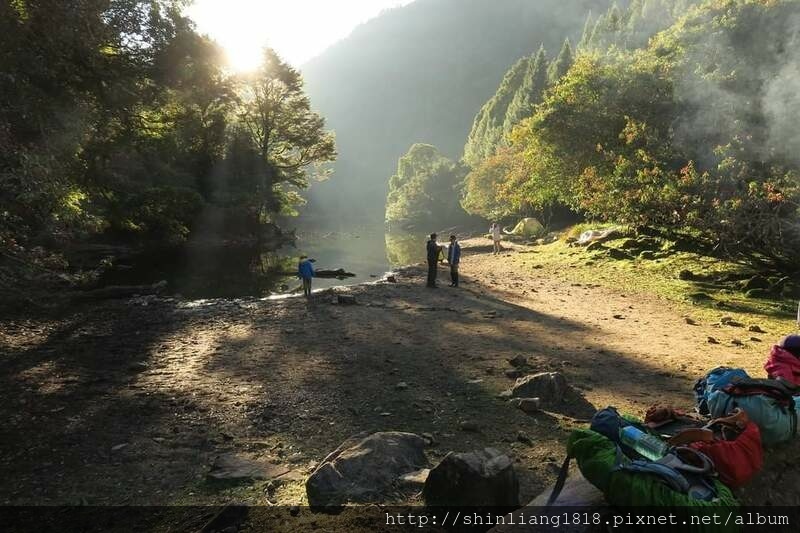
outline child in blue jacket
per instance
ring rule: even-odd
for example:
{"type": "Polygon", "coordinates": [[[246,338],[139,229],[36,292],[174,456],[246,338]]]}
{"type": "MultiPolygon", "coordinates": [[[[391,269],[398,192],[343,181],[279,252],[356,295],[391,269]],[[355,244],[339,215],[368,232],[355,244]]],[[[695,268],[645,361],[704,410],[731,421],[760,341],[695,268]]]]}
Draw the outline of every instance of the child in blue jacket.
{"type": "Polygon", "coordinates": [[[301,256],[298,268],[298,276],[302,281],[304,295],[307,297],[311,296],[312,279],[314,276],[314,270],[312,264],[314,260],[310,259],[306,256],[301,256]]]}

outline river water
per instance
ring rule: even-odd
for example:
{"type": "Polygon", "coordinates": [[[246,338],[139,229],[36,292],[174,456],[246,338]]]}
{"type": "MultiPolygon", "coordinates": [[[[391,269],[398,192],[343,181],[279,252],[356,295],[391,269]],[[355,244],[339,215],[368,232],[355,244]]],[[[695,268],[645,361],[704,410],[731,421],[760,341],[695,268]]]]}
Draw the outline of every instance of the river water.
{"type": "Polygon", "coordinates": [[[276,250],[259,249],[251,246],[228,246],[188,245],[176,248],[146,252],[120,260],[101,279],[102,285],[137,285],[154,283],[163,280],[168,281],[168,292],[190,298],[200,298],[265,296],[288,293],[299,286],[298,278],[286,272],[296,272],[299,255],[307,255],[316,260],[315,269],[345,269],[356,276],[340,280],[315,278],[314,289],[374,281],[398,266],[425,261],[425,237],[403,232],[386,233],[381,225],[376,227],[354,227],[336,231],[299,228],[295,245],[286,245],[276,250]]]}

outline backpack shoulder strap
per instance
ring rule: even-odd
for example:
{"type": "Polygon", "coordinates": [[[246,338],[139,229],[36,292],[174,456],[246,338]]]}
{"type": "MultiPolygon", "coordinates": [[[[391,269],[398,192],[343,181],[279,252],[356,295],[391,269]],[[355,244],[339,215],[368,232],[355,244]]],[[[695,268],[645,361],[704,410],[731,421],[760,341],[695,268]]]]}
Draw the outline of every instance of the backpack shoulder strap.
{"type": "Polygon", "coordinates": [[[547,502],[545,506],[549,507],[557,500],[565,484],[567,477],[571,460],[571,456],[567,456],[564,461],[559,472],[558,476],[547,502]]]}

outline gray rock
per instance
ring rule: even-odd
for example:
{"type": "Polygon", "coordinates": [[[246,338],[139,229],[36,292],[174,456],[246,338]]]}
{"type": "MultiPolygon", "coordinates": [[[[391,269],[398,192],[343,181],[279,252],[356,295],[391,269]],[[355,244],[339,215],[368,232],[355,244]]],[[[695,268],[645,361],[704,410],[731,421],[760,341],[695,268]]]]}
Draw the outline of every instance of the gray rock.
{"type": "Polygon", "coordinates": [[[337,295],[337,300],[338,304],[345,305],[355,305],[357,302],[355,295],[341,294],[337,295]]]}
{"type": "Polygon", "coordinates": [[[403,475],[398,478],[398,484],[404,487],[414,488],[419,490],[423,488],[426,481],[430,473],[430,469],[426,468],[411,472],[403,475]]]}
{"type": "Polygon", "coordinates": [[[306,491],[309,505],[313,507],[332,506],[337,507],[349,502],[361,503],[379,502],[384,495],[392,489],[398,478],[408,473],[417,471],[427,466],[427,459],[424,453],[425,440],[416,434],[399,432],[381,432],[369,435],[365,433],[359,434],[348,439],[322,461],[306,482],[306,491]]]}
{"type": "Polygon", "coordinates": [[[630,255],[622,250],[613,248],[609,248],[607,254],[611,259],[618,260],[624,260],[633,259],[630,255]]]}
{"type": "Polygon", "coordinates": [[[483,450],[466,453],[450,453],[430,472],[423,490],[423,495],[427,505],[432,506],[472,507],[485,508],[496,506],[504,506],[515,507],[519,505],[519,483],[510,458],[494,448],[487,448],[483,450]]]}
{"type": "Polygon", "coordinates": [[[746,297],[753,299],[768,299],[773,296],[769,290],[760,288],[756,288],[746,291],[746,297]]]}
{"type": "Polygon", "coordinates": [[[511,397],[516,398],[539,398],[542,405],[553,405],[561,402],[568,391],[569,387],[564,376],[559,372],[545,372],[526,376],[518,379],[511,391],[511,397]]]}
{"type": "Polygon", "coordinates": [[[541,402],[539,398],[512,398],[509,403],[510,403],[524,412],[529,413],[534,413],[539,411],[541,407],[541,402]]]}
{"type": "Polygon", "coordinates": [[[528,363],[527,358],[521,355],[518,355],[511,359],[508,359],[508,363],[512,366],[517,368],[526,366],[528,363]]]}
{"type": "Polygon", "coordinates": [[[277,478],[290,472],[292,469],[286,466],[276,465],[267,462],[248,459],[231,453],[221,455],[216,458],[208,475],[209,480],[246,480],[251,479],[268,480],[277,478]]]}
{"type": "Polygon", "coordinates": [[[743,324],[735,320],[731,317],[729,316],[725,316],[720,319],[720,323],[721,325],[725,325],[733,327],[743,327],[743,324]]]}
{"type": "Polygon", "coordinates": [[[760,275],[756,275],[751,278],[742,282],[741,287],[744,292],[749,291],[755,289],[769,289],[771,285],[768,279],[760,275]]]}
{"type": "Polygon", "coordinates": [[[478,432],[480,429],[479,425],[473,421],[462,421],[459,423],[459,427],[462,431],[471,432],[478,432]]]}

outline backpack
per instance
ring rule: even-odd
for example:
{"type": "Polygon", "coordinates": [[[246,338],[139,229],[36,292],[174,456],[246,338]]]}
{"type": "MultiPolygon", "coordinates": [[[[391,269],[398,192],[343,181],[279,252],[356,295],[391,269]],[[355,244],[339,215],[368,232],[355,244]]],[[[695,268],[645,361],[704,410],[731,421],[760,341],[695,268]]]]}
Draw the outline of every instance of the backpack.
{"type": "MultiPolygon", "coordinates": [[[[669,425],[662,424],[659,430],[664,427],[670,435],[667,441],[672,446],[686,445],[703,453],[711,459],[722,482],[731,488],[743,487],[761,468],[763,463],[763,453],[759,427],[750,420],[745,412],[737,408],[731,416],[715,419],[708,422],[700,422],[692,426],[678,427],[676,431],[672,431],[669,425]]],[[[647,415],[652,417],[652,409],[647,415]]]]}
{"type": "Polygon", "coordinates": [[[746,412],[750,420],[758,426],[763,444],[768,445],[791,440],[797,435],[797,421],[796,404],[800,402],[800,398],[793,395],[800,393],[800,388],[784,380],[778,379],[755,379],[749,378],[734,378],[722,388],[709,394],[706,402],[711,416],[720,417],[728,415],[737,407],[746,412]]]}
{"type": "Polygon", "coordinates": [[[717,367],[709,372],[695,383],[694,388],[696,403],[696,409],[699,414],[706,416],[710,415],[708,404],[708,398],[709,394],[726,386],[735,378],[749,378],[749,376],[743,369],[727,367],[717,367]]]}
{"type": "Polygon", "coordinates": [[[682,446],[672,448],[666,457],[656,462],[643,457],[620,441],[619,430],[631,424],[644,431],[648,429],[633,419],[621,417],[613,406],[599,411],[593,418],[589,430],[574,430],[566,447],[568,453],[548,502],[552,504],[558,497],[566,479],[571,458],[575,458],[584,477],[604,494],[611,505],[644,505],[678,507],[714,506],[735,504],[735,500],[729,489],[715,479],[713,462],[704,454],[693,448],[682,446]]]}

